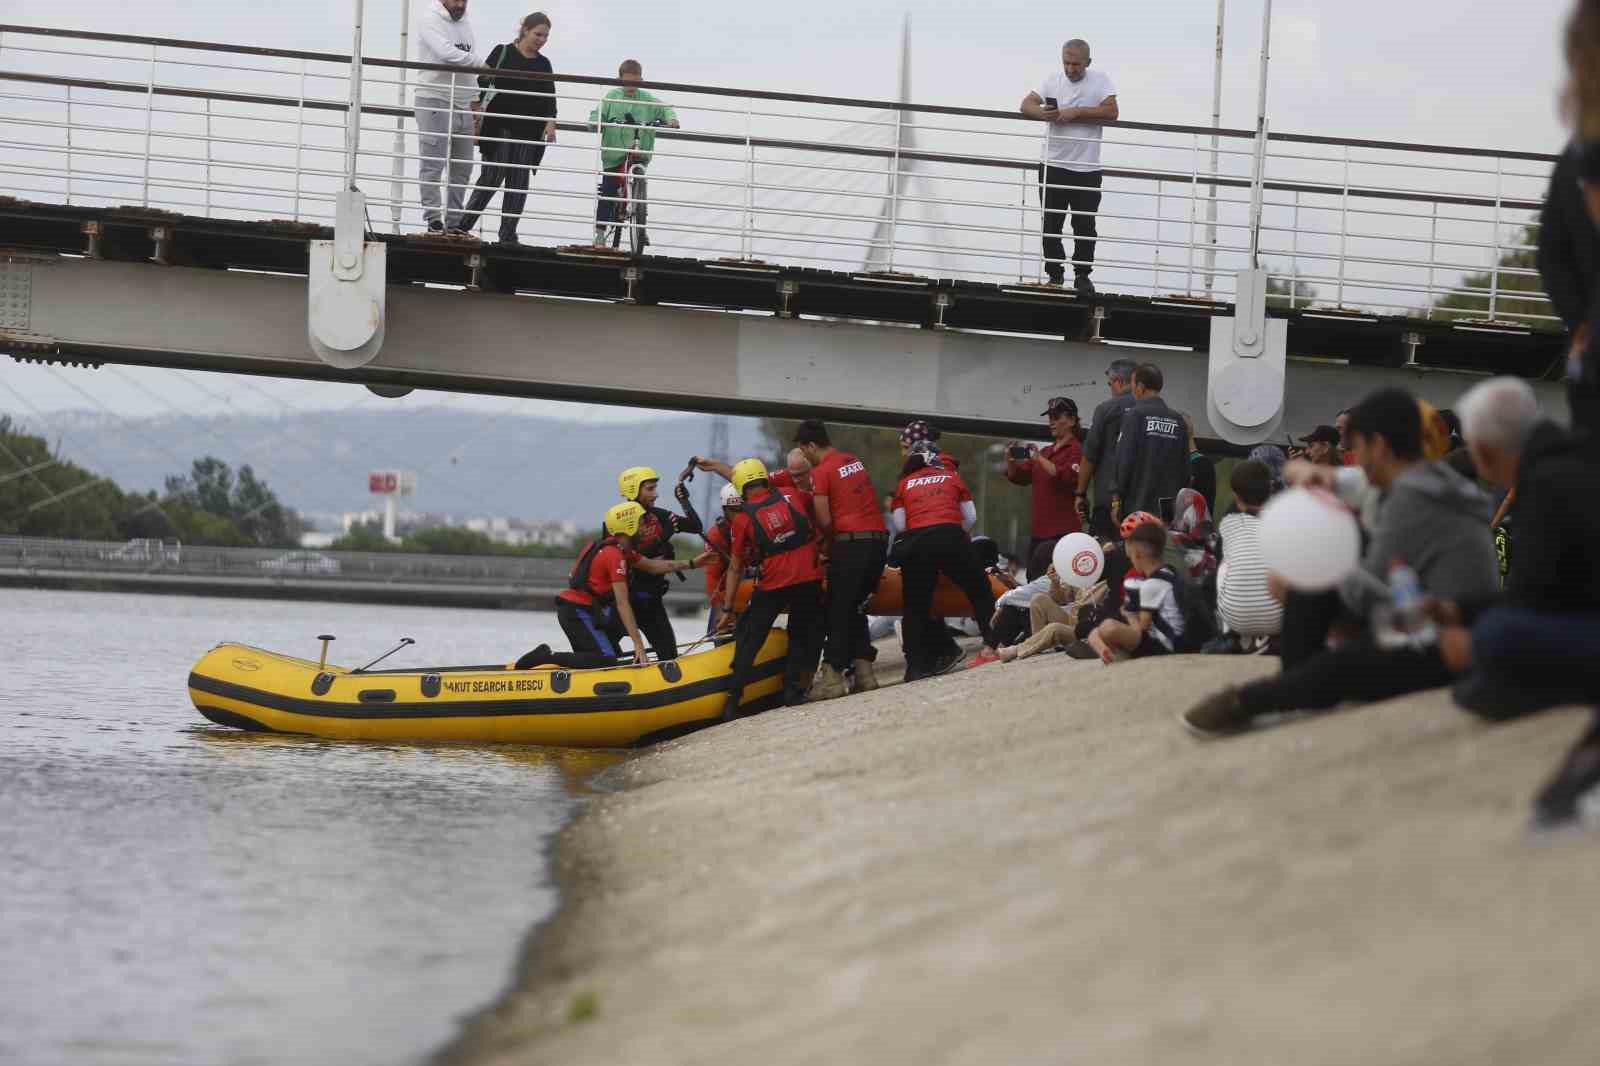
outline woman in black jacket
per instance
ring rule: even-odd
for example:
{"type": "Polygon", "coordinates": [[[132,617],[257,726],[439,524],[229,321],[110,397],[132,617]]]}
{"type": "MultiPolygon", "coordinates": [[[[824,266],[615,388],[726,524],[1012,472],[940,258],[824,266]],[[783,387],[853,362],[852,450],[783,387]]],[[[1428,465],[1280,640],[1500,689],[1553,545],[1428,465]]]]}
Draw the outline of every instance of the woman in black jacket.
{"type": "MultiPolygon", "coordinates": [[[[481,126],[479,132],[479,149],[483,160],[474,190],[458,226],[469,235],[497,190],[504,185],[499,235],[500,244],[519,244],[517,229],[525,203],[530,178],[542,162],[546,144],[554,142],[557,128],[555,87],[549,79],[497,75],[480,77],[481,126]]],[[[551,31],[551,21],[543,12],[534,12],[521,21],[516,41],[494,47],[487,59],[486,66],[521,74],[552,74],[552,63],[541,53],[551,31]]]]}

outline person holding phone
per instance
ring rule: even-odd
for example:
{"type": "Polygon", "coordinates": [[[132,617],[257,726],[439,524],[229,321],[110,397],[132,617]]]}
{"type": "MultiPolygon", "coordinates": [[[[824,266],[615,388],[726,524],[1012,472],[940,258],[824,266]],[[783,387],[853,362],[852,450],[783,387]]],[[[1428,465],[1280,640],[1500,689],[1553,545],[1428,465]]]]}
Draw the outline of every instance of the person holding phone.
{"type": "Polygon", "coordinates": [[[1032,493],[1028,571],[1030,578],[1037,578],[1049,567],[1056,542],[1063,536],[1081,530],[1082,524],[1076,504],[1084,434],[1076,404],[1071,398],[1058,396],[1051,399],[1043,416],[1047,418],[1052,442],[1043,448],[1013,440],[1007,444],[1005,475],[1013,484],[1030,486],[1032,493]]]}
{"type": "Polygon", "coordinates": [[[1087,297],[1096,293],[1090,277],[1093,268],[1097,235],[1096,216],[1100,206],[1103,177],[1101,158],[1102,122],[1118,120],[1119,112],[1115,86],[1106,74],[1092,69],[1089,43],[1073,38],[1062,47],[1062,70],[1050,74],[1039,91],[1030,92],[1019,107],[1026,117],[1048,123],[1042,168],[1043,252],[1046,273],[1052,285],[1064,284],[1066,259],[1061,238],[1064,220],[1070,211],[1075,242],[1072,259],[1077,294],[1087,297]]]}

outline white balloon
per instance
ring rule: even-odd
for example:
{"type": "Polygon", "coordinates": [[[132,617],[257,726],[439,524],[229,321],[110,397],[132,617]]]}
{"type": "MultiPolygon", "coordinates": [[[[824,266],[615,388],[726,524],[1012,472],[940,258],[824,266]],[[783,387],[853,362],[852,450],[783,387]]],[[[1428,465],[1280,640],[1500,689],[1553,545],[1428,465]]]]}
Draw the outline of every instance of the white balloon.
{"type": "Polygon", "coordinates": [[[1360,534],[1355,516],[1336,497],[1318,489],[1292,488],[1273,497],[1262,511],[1260,537],[1263,560],[1268,569],[1277,573],[1293,588],[1306,591],[1323,591],[1333,588],[1357,569],[1360,558],[1360,534]]]}
{"type": "Polygon", "coordinates": [[[1082,532],[1075,532],[1062,537],[1053,549],[1053,562],[1058,576],[1064,584],[1077,588],[1086,588],[1096,584],[1104,569],[1104,555],[1101,546],[1093,536],[1082,532]]]}

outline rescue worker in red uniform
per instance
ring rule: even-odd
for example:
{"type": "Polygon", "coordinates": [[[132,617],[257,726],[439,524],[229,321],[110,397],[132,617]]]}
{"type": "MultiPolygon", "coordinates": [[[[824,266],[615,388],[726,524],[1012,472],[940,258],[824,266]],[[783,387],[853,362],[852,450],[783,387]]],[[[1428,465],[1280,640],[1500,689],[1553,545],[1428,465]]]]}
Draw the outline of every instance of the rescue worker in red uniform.
{"type": "Polygon", "coordinates": [[[733,611],[738,584],[734,579],[725,583],[721,629],[735,629],[735,651],[723,721],[738,717],[741,696],[755,660],[779,614],[788,613],[788,650],[784,675],[783,702],[790,707],[806,702],[806,681],[814,669],[820,647],[821,571],[815,527],[808,515],[809,503],[801,489],[775,490],[763,462],[746,458],[732,468],[732,486],[741,494],[741,507],[732,522],[733,549],[728,573],[740,574],[747,562],[759,561],[760,572],[755,591],[735,627],[733,611]]]}
{"type": "MultiPolygon", "coordinates": [[[[650,467],[639,466],[626,469],[618,478],[619,492],[625,501],[638,502],[643,509],[634,549],[643,560],[673,560],[672,538],[679,533],[701,535],[704,527],[690,503],[687,486],[680,484],[675,494],[685,512],[682,517],[656,505],[660,475],[650,467]]],[[[678,654],[676,636],[663,600],[669,586],[666,577],[645,569],[631,586],[631,603],[640,629],[645,635],[658,660],[673,660],[678,654]]]]}
{"type": "Polygon", "coordinates": [[[725,592],[724,585],[733,548],[732,523],[744,502],[731,483],[723,486],[720,497],[722,514],[704,534],[705,544],[713,556],[705,566],[707,596],[710,606],[707,634],[716,633],[721,618],[725,592]]]}
{"type": "Polygon", "coordinates": [[[639,503],[629,501],[613,506],[605,515],[604,536],[585,547],[569,576],[569,587],[557,595],[556,616],[575,653],[596,655],[595,665],[607,665],[620,657],[620,639],[625,634],[633,643],[633,662],[643,665],[648,659],[629,595],[628,571],[635,568],[654,576],[694,569],[700,560],[643,559],[636,550],[635,541],[645,510],[639,503]]]}
{"type": "Polygon", "coordinates": [[[967,534],[977,519],[971,494],[958,474],[943,467],[935,446],[923,441],[907,459],[892,502],[895,526],[904,530],[902,560],[904,607],[903,625],[907,659],[906,682],[949,671],[963,660],[964,652],[943,653],[930,625],[933,589],[941,573],[949,576],[968,597],[985,644],[980,655],[994,655],[995,640],[990,625],[995,609],[991,585],[967,534]]]}
{"type": "Polygon", "coordinates": [[[872,664],[876,654],[868,632],[866,608],[887,562],[888,531],[875,489],[863,462],[858,457],[833,447],[826,427],[817,419],[808,419],[799,425],[793,441],[810,462],[815,512],[827,559],[827,593],[824,656],[809,697],[814,700],[844,696],[850,689],[845,674],[852,673],[855,691],[868,691],[878,687],[872,664]]]}

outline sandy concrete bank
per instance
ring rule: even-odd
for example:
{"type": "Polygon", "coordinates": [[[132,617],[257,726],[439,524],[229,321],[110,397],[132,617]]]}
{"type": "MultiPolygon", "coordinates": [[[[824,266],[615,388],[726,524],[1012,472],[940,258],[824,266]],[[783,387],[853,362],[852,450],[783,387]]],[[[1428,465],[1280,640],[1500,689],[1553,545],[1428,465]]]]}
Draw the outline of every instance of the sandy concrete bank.
{"type": "Polygon", "coordinates": [[[1531,839],[1524,831],[1530,795],[1587,719],[1568,711],[1493,729],[1464,717],[1439,692],[1297,723],[1224,742],[1196,742],[1173,719],[1199,693],[1276,668],[1264,659],[1191,658],[1104,667],[1053,655],[736,722],[663,746],[619,768],[626,790],[595,802],[559,843],[565,910],[530,942],[520,981],[503,1003],[475,1021],[445,1060],[460,1063],[1019,1063],[1573,1063],[1593,1061],[1600,1024],[1600,955],[1593,936],[1600,899],[1600,837],[1584,831],[1531,839]]]}

